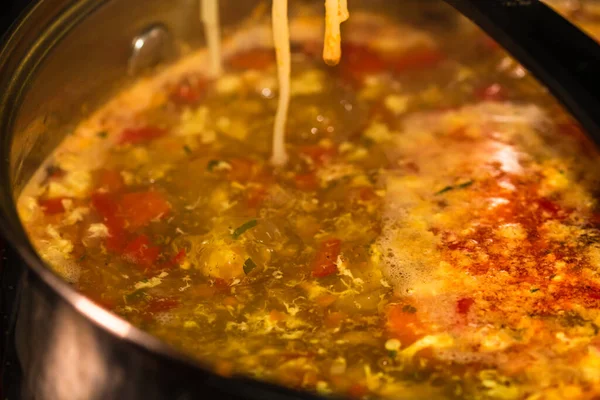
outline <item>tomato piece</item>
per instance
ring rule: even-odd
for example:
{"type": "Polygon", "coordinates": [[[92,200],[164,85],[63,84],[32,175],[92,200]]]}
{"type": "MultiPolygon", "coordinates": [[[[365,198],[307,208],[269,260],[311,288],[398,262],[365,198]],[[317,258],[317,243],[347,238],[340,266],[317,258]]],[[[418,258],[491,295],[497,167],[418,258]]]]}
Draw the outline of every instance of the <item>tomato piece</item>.
{"type": "Polygon", "coordinates": [[[275,65],[276,63],[275,53],[271,49],[261,48],[258,48],[238,53],[227,60],[230,66],[235,69],[246,70],[250,69],[263,70],[275,65]]]}
{"type": "Polygon", "coordinates": [[[337,272],[338,270],[336,262],[341,250],[341,240],[337,239],[329,239],[321,244],[312,263],[312,277],[325,277],[337,272]]]}
{"type": "Polygon", "coordinates": [[[122,176],[120,172],[115,170],[102,170],[100,175],[99,182],[99,187],[108,191],[109,192],[117,192],[125,187],[125,183],[122,176]]]}
{"type": "Polygon", "coordinates": [[[474,97],[478,100],[485,101],[506,101],[507,97],[506,89],[501,85],[496,83],[486,86],[476,87],[473,93],[474,97]]]}
{"type": "Polygon", "coordinates": [[[174,298],[157,298],[150,300],[145,308],[146,312],[152,313],[165,312],[177,307],[180,304],[178,299],[174,298]]]}
{"type": "Polygon", "coordinates": [[[468,314],[469,311],[471,307],[474,303],[475,301],[471,298],[462,298],[457,301],[456,309],[459,314],[468,314]]]}
{"type": "Polygon", "coordinates": [[[556,203],[546,198],[541,198],[536,201],[539,209],[546,213],[553,219],[558,219],[562,218],[566,216],[566,214],[562,207],[556,203]]]}
{"type": "Polygon", "coordinates": [[[413,307],[402,304],[391,304],[386,310],[387,321],[386,325],[388,330],[392,336],[400,340],[403,347],[409,346],[424,335],[424,327],[422,323],[419,319],[416,311],[413,307]]]}
{"type": "Polygon", "coordinates": [[[169,97],[172,102],[178,105],[196,105],[202,99],[208,85],[208,81],[201,79],[196,79],[192,81],[186,80],[182,82],[174,88],[169,97]]]}
{"type": "Polygon", "coordinates": [[[121,252],[126,243],[126,236],[124,230],[124,220],[119,216],[117,214],[119,210],[118,204],[112,195],[105,193],[95,193],[91,195],[92,205],[103,219],[104,224],[108,227],[109,236],[106,241],[106,246],[109,251],[117,252],[121,252]]]}
{"type": "Polygon", "coordinates": [[[127,262],[144,267],[151,267],[156,261],[160,254],[160,248],[156,246],[152,246],[149,239],[146,235],[140,235],[124,247],[122,257],[127,262]]]}
{"type": "Polygon", "coordinates": [[[45,215],[52,215],[59,214],[65,212],[65,209],[63,204],[63,200],[68,199],[64,197],[59,197],[57,198],[53,198],[41,200],[38,200],[38,204],[42,209],[45,215]]]}
{"type": "Polygon", "coordinates": [[[138,144],[146,142],[163,136],[167,134],[167,131],[161,128],[149,126],[144,127],[136,128],[128,128],[123,131],[120,136],[119,144],[138,144]]]}
{"type": "Polygon", "coordinates": [[[316,191],[319,187],[319,183],[317,179],[316,174],[312,173],[305,174],[299,174],[295,176],[294,180],[296,188],[303,191],[316,191]]]}
{"type": "Polygon", "coordinates": [[[301,52],[310,58],[318,58],[322,56],[323,52],[323,42],[313,41],[308,41],[310,42],[306,42],[302,43],[300,50],[301,52]]]}
{"type": "Polygon", "coordinates": [[[120,202],[120,208],[121,214],[128,224],[127,227],[131,231],[148,225],[152,220],[164,217],[169,212],[171,207],[162,194],[155,191],[149,191],[147,192],[140,192],[128,193],[123,196],[120,202]]]}
{"type": "Polygon", "coordinates": [[[388,67],[385,62],[379,54],[379,53],[367,46],[350,43],[342,43],[342,60],[340,67],[342,70],[342,76],[345,80],[354,81],[361,81],[366,75],[377,74],[385,71],[388,67]]]}
{"type": "Polygon", "coordinates": [[[181,264],[185,261],[186,257],[186,250],[182,248],[176,255],[171,258],[167,264],[169,266],[177,266],[181,264]]]}
{"type": "Polygon", "coordinates": [[[446,59],[445,55],[437,49],[433,48],[422,48],[418,49],[415,49],[401,55],[392,62],[392,67],[396,73],[400,73],[408,71],[431,68],[436,66],[446,59]]]}
{"type": "Polygon", "coordinates": [[[379,197],[376,193],[372,187],[366,186],[355,188],[350,189],[348,195],[347,199],[352,203],[364,203],[374,201],[379,199],[379,197]]]}
{"type": "Polygon", "coordinates": [[[228,161],[232,168],[227,172],[227,180],[243,183],[250,181],[255,175],[256,163],[252,160],[241,158],[236,158],[228,161]]]}
{"type": "Polygon", "coordinates": [[[302,146],[299,151],[301,155],[308,157],[316,166],[321,166],[327,163],[337,155],[337,149],[334,147],[325,147],[317,145],[302,146]]]}
{"type": "Polygon", "coordinates": [[[106,193],[93,193],[91,197],[92,205],[103,218],[108,219],[115,217],[118,211],[118,205],[113,196],[106,193]]]}
{"type": "Polygon", "coordinates": [[[348,395],[352,398],[362,398],[368,394],[369,394],[369,392],[368,388],[364,385],[359,383],[354,383],[348,390],[348,395]]]}
{"type": "Polygon", "coordinates": [[[247,203],[249,208],[255,209],[261,206],[264,201],[267,197],[268,193],[266,188],[263,185],[258,187],[253,187],[248,190],[247,195],[247,203]]]}

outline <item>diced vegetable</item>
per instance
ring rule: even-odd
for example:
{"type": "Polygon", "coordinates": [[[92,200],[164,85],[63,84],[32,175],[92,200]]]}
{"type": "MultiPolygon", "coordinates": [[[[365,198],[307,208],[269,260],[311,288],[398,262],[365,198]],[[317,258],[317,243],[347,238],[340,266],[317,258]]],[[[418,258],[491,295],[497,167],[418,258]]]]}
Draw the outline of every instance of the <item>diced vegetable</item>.
{"type": "Polygon", "coordinates": [[[167,134],[167,131],[161,128],[149,126],[145,127],[135,128],[129,128],[124,130],[121,134],[119,141],[120,144],[131,144],[135,145],[143,143],[163,136],[167,134]]]}
{"type": "Polygon", "coordinates": [[[46,215],[50,215],[59,214],[65,212],[65,209],[63,204],[63,200],[68,199],[64,197],[60,197],[58,198],[54,198],[42,200],[38,201],[40,206],[46,215]]]}
{"type": "Polygon", "coordinates": [[[360,82],[366,75],[378,74],[386,70],[389,66],[375,50],[373,50],[366,46],[343,42],[342,49],[343,57],[341,61],[340,66],[343,75],[347,80],[360,82]]]}
{"type": "Polygon", "coordinates": [[[125,183],[123,178],[120,172],[115,170],[110,170],[106,169],[101,171],[99,181],[99,188],[104,189],[109,192],[117,192],[121,190],[125,187],[125,183]]]}
{"type": "Polygon", "coordinates": [[[199,103],[203,96],[208,85],[208,81],[199,78],[195,79],[187,79],[175,87],[170,94],[170,100],[176,104],[181,105],[195,105],[199,103]]]}
{"type": "Polygon", "coordinates": [[[471,298],[462,298],[458,300],[457,305],[457,312],[460,314],[468,314],[469,311],[471,307],[474,303],[474,300],[471,298]]]}
{"type": "Polygon", "coordinates": [[[254,261],[250,258],[247,258],[245,262],[243,268],[245,274],[247,275],[251,273],[257,266],[254,261]]]}
{"type": "Polygon", "coordinates": [[[440,50],[433,48],[423,48],[409,51],[409,52],[400,56],[393,61],[393,68],[396,72],[400,73],[413,70],[418,70],[432,68],[436,66],[446,59],[446,57],[440,50]]]}
{"type": "Polygon", "coordinates": [[[295,176],[294,180],[296,188],[303,191],[313,191],[319,189],[319,183],[316,174],[312,173],[307,173],[305,174],[299,174],[295,176]]]}
{"type": "Polygon", "coordinates": [[[425,334],[423,324],[419,319],[416,310],[413,305],[399,304],[392,304],[386,308],[387,320],[387,326],[388,330],[392,336],[400,340],[403,347],[409,346],[425,334]]]}
{"type": "Polygon", "coordinates": [[[258,222],[256,219],[252,219],[243,224],[234,230],[232,234],[232,238],[235,240],[239,239],[240,236],[250,229],[251,229],[257,226],[258,222]]]}
{"type": "Polygon", "coordinates": [[[106,241],[106,246],[109,251],[118,252],[122,251],[126,243],[126,237],[124,229],[125,222],[122,217],[118,215],[119,207],[117,202],[111,194],[101,193],[94,193],[91,198],[93,206],[96,210],[103,218],[104,223],[108,229],[109,235],[106,241]]]}
{"type": "Polygon", "coordinates": [[[120,204],[121,210],[121,214],[127,223],[127,229],[132,230],[136,230],[149,224],[152,220],[159,219],[167,215],[171,208],[169,204],[161,193],[154,191],[138,192],[125,194],[122,198],[120,204]]]}
{"type": "Polygon", "coordinates": [[[328,276],[337,273],[338,269],[336,263],[337,259],[340,254],[341,248],[341,241],[338,239],[330,239],[320,244],[312,264],[312,276],[320,278],[328,276]]]}
{"type": "Polygon", "coordinates": [[[149,238],[145,235],[141,235],[126,245],[123,251],[122,256],[125,261],[144,267],[150,267],[156,262],[161,252],[160,248],[151,244],[149,238]]]}
{"type": "Polygon", "coordinates": [[[251,160],[242,158],[238,158],[227,161],[230,167],[227,172],[227,180],[243,183],[250,181],[256,174],[256,163],[251,160]]]}
{"type": "Polygon", "coordinates": [[[311,160],[313,164],[317,166],[321,166],[327,163],[333,159],[337,154],[337,149],[334,147],[327,147],[316,145],[314,146],[304,146],[300,148],[300,154],[307,157],[311,160]]]}

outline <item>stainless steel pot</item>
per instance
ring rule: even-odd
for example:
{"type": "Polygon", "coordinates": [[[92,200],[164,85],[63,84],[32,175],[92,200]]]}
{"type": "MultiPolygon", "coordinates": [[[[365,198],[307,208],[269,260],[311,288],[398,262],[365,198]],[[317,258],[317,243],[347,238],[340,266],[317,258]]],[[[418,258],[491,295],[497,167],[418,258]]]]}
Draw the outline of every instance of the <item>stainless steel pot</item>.
{"type": "MultiPolygon", "coordinates": [[[[0,200],[0,229],[19,257],[19,262],[5,266],[11,279],[18,280],[19,308],[15,334],[19,361],[23,372],[22,399],[78,400],[109,399],[178,399],[207,398],[278,399],[311,398],[309,395],[242,378],[225,378],[215,375],[198,362],[175,351],[165,344],[95,305],[46,268],[31,246],[20,224],[14,205],[14,199],[35,170],[77,122],[133,79],[143,69],[159,61],[166,62],[179,56],[178,44],[185,43],[193,48],[203,44],[203,32],[198,20],[198,0],[41,0],[21,18],[5,41],[0,53],[0,200]],[[131,51],[134,38],[145,45],[140,52],[131,51]]],[[[249,13],[259,0],[221,0],[224,22],[229,28],[249,13]]],[[[353,0],[353,7],[386,7],[386,14],[405,13],[407,0],[394,2],[383,0],[353,0]]],[[[424,18],[440,18],[430,8],[424,18]]],[[[410,0],[422,8],[423,1],[410,0]]],[[[469,3],[454,0],[449,3],[469,3]]]]}

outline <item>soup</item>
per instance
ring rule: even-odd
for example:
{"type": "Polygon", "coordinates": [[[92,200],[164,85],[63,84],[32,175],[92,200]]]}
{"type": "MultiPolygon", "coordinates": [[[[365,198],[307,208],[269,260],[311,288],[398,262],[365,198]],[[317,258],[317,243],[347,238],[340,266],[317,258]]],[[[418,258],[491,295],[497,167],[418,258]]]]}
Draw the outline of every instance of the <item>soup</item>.
{"type": "Polygon", "coordinates": [[[223,43],[224,74],[210,79],[207,52],[197,52],[125,91],[81,124],[59,147],[18,199],[20,216],[40,256],[63,278],[92,300],[227,376],[241,374],[327,395],[341,395],[355,398],[588,399],[600,397],[600,255],[597,189],[599,156],[576,123],[495,43],[463,21],[451,32],[400,24],[377,15],[355,12],[345,26],[341,64],[331,69],[322,62],[322,19],[300,13],[291,19],[292,61],[285,165],[272,166],[271,159],[274,117],[278,104],[277,67],[268,23],[240,29],[223,43]]]}

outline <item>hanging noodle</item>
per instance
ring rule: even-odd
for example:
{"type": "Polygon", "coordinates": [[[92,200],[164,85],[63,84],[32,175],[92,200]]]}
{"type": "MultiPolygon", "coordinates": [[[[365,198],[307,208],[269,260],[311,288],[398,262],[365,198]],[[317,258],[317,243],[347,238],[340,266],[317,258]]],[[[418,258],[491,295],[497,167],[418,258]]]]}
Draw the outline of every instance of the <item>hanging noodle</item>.
{"type": "Polygon", "coordinates": [[[324,42],[323,58],[326,64],[333,66],[337,65],[341,58],[341,35],[340,24],[349,18],[349,13],[347,4],[347,0],[326,0],[325,4],[326,12],[325,37],[324,42]]]}
{"type": "Polygon", "coordinates": [[[285,147],[285,129],[290,100],[290,89],[291,59],[288,16],[288,0],[273,0],[272,19],[273,31],[278,70],[279,92],[279,102],[274,124],[273,145],[273,152],[271,162],[275,165],[280,166],[285,164],[288,158],[285,147]]]}
{"type": "Polygon", "coordinates": [[[219,14],[218,0],[201,0],[201,19],[204,25],[208,48],[210,64],[209,74],[213,77],[219,77],[222,73],[222,67],[221,48],[220,37],[219,14]]]}
{"type": "MultiPolygon", "coordinates": [[[[279,98],[273,133],[273,148],[271,162],[277,166],[284,165],[288,159],[285,147],[285,129],[287,121],[290,101],[291,59],[288,13],[288,0],[273,0],[272,11],[272,23],[278,70],[279,92],[279,98]]],[[[326,23],[323,59],[329,65],[337,65],[341,57],[341,39],[340,24],[349,18],[347,0],[326,0],[326,23]]],[[[220,34],[218,0],[201,0],[201,19],[204,23],[205,33],[207,39],[210,63],[210,75],[216,77],[222,74],[222,64],[220,42],[220,34]]]]}

